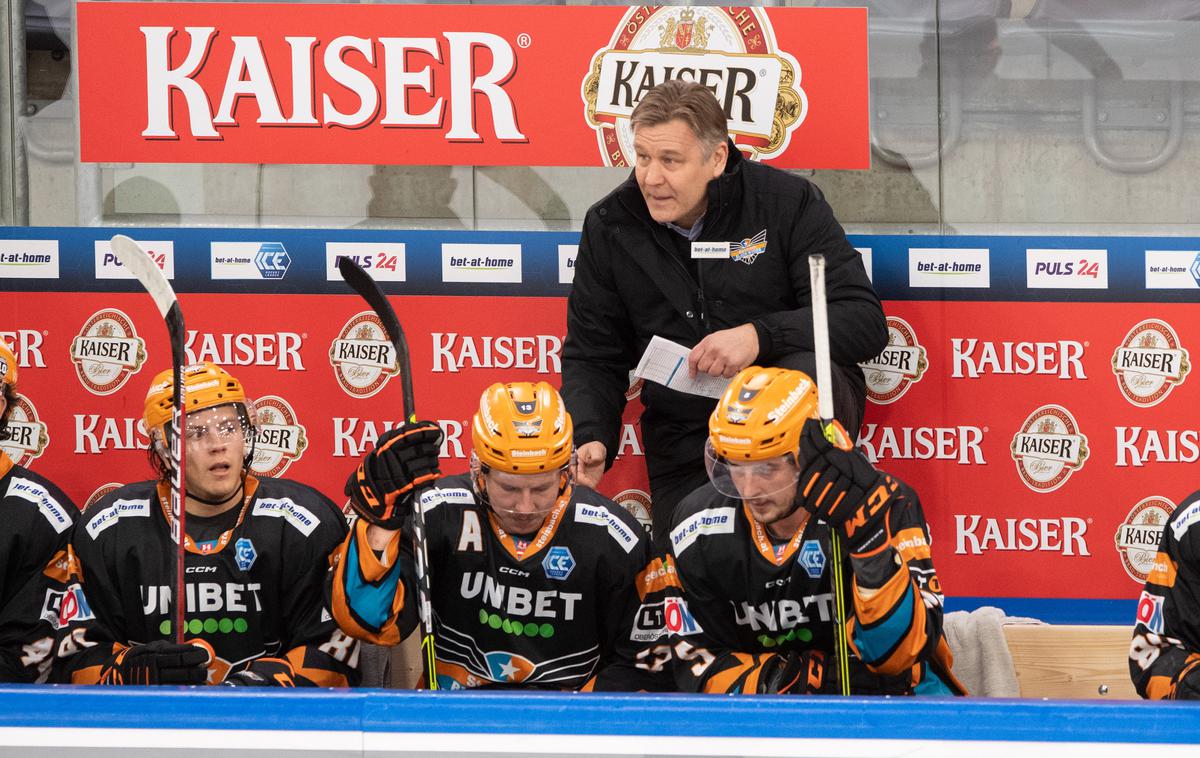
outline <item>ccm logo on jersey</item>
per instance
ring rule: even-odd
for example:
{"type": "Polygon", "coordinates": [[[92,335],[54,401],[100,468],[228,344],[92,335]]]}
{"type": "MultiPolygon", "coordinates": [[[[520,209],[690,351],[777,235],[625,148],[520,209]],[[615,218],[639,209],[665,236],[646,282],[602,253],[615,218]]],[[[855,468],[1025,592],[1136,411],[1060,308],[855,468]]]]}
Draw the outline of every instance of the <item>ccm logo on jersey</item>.
{"type": "Polygon", "coordinates": [[[703,629],[690,612],[684,598],[670,597],[661,602],[641,605],[636,616],[630,637],[633,642],[651,642],[669,634],[684,636],[703,633],[703,629]]]}

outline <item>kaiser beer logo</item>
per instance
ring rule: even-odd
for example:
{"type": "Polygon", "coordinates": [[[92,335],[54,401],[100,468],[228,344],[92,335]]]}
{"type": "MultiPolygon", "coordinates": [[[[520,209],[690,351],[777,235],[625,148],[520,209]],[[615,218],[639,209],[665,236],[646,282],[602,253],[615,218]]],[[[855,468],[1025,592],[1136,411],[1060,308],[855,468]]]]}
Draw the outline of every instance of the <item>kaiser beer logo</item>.
{"type": "Polygon", "coordinates": [[[640,489],[626,489],[615,496],[614,501],[623,508],[639,522],[649,535],[652,525],[651,509],[652,503],[649,494],[640,489]]]}
{"type": "Polygon", "coordinates": [[[395,348],[389,340],[380,320],[373,312],[365,311],[357,314],[348,321],[332,344],[329,355],[338,383],[345,392],[356,398],[370,397],[380,391],[390,378],[398,373],[399,369],[395,348]]]}
{"type": "Polygon", "coordinates": [[[138,336],[129,317],[121,311],[114,309],[105,309],[91,315],[71,344],[70,355],[80,382],[91,392],[98,395],[109,395],[120,389],[132,375],[138,372],[146,359],[145,342],[138,336]]]}
{"type": "Polygon", "coordinates": [[[85,510],[92,505],[121,487],[121,483],[110,482],[101,485],[92,492],[85,502],[81,510],[85,510]]]}
{"type": "Polygon", "coordinates": [[[633,166],[633,137],[628,118],[643,95],[656,84],[673,79],[697,81],[709,87],[723,106],[736,146],[753,159],[768,159],[785,151],[792,131],[805,120],[808,99],[800,86],[801,70],[793,56],[778,49],[770,20],[763,8],[643,6],[629,9],[616,28],[607,48],[595,52],[581,91],[588,124],[596,130],[601,155],[607,166],[633,166]]]}
{"type": "Polygon", "coordinates": [[[35,407],[24,395],[16,394],[13,401],[7,426],[3,435],[0,439],[0,447],[16,465],[28,466],[30,462],[42,455],[49,443],[47,427],[39,418],[35,407]]]}
{"type": "Polygon", "coordinates": [[[1120,390],[1125,399],[1136,406],[1149,407],[1162,402],[1178,384],[1182,384],[1190,368],[1188,351],[1180,346],[1178,337],[1170,325],[1158,319],[1147,319],[1133,326],[1113,355],[1112,366],[1120,390]]]}
{"type": "Polygon", "coordinates": [[[1078,425],[1069,411],[1059,405],[1045,405],[1031,413],[1013,439],[1011,453],[1022,481],[1035,492],[1044,493],[1053,491],[1061,487],[1075,471],[1082,468],[1089,454],[1087,437],[1079,432],[1078,425]]]}
{"type": "Polygon", "coordinates": [[[280,397],[271,395],[258,398],[254,403],[255,442],[254,453],[250,468],[255,475],[268,477],[281,476],[292,463],[299,459],[308,445],[305,426],[299,424],[294,410],[287,401],[280,397]]]}
{"type": "Polygon", "coordinates": [[[1162,496],[1149,496],[1135,504],[1117,530],[1115,537],[1115,544],[1126,573],[1139,585],[1144,584],[1154,564],[1163,527],[1176,507],[1174,503],[1162,496]]]}
{"type": "Polygon", "coordinates": [[[905,320],[895,317],[888,317],[886,321],[889,335],[887,345],[878,356],[860,365],[864,371],[867,387],[867,395],[875,404],[889,404],[896,401],[905,394],[910,386],[920,380],[928,367],[925,348],[919,344],[913,329],[905,320]]]}

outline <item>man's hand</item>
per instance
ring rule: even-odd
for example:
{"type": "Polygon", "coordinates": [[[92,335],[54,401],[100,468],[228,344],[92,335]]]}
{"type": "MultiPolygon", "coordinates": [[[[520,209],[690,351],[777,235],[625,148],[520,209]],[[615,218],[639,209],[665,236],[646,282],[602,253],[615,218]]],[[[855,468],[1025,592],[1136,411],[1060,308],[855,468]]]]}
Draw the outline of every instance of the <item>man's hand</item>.
{"type": "Polygon", "coordinates": [[[157,640],[146,644],[137,644],[121,650],[106,663],[101,674],[101,684],[116,685],[197,685],[206,683],[209,652],[198,645],[176,643],[165,640],[157,640]]]}
{"type": "Polygon", "coordinates": [[[721,330],[708,335],[697,344],[691,351],[688,358],[689,374],[693,377],[700,373],[731,378],[739,371],[748,366],[758,357],[759,347],[757,331],[752,324],[744,324],[737,327],[721,330]]]}
{"type": "Polygon", "coordinates": [[[580,446],[576,452],[576,462],[572,472],[576,483],[596,489],[604,473],[607,452],[604,444],[598,441],[592,441],[580,446]]]}

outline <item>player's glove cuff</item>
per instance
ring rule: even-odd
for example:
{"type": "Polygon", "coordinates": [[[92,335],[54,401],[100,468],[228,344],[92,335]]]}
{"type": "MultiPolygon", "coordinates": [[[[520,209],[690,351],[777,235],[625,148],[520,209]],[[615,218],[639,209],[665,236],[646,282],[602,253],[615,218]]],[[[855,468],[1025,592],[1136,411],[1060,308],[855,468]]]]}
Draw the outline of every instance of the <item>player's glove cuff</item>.
{"type": "Polygon", "coordinates": [[[287,660],[279,658],[260,658],[251,662],[247,668],[239,672],[229,675],[223,683],[227,686],[278,687],[297,687],[296,676],[293,668],[287,660]]]}
{"type": "Polygon", "coordinates": [[[803,465],[799,485],[803,506],[819,519],[842,532],[852,553],[869,554],[886,546],[890,540],[887,515],[892,497],[899,485],[895,480],[875,468],[860,451],[853,448],[845,449],[826,440],[820,420],[810,419],[805,424],[801,438],[800,448],[803,465]]]}

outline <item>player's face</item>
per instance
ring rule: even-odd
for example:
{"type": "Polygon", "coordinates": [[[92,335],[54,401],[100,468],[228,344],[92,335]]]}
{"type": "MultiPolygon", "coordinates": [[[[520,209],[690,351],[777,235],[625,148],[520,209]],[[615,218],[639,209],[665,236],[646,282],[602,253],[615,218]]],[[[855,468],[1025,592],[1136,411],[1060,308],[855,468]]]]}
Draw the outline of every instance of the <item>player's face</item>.
{"type": "Polygon", "coordinates": [[[689,229],[705,211],[708,183],[723,173],[728,146],[723,142],[707,154],[700,140],[684,121],[676,119],[658,125],[638,127],[634,135],[636,161],[635,176],[652,218],[661,223],[673,223],[689,229]]]}
{"type": "Polygon", "coordinates": [[[488,500],[501,526],[505,531],[520,534],[529,534],[538,530],[555,505],[558,497],[561,474],[557,471],[535,474],[518,474],[493,471],[484,474],[488,500]]]}
{"type": "Polygon", "coordinates": [[[240,417],[232,406],[223,406],[187,414],[186,420],[186,485],[189,493],[194,493],[207,500],[223,500],[237,492],[242,480],[242,470],[246,441],[240,417]]]}
{"type": "Polygon", "coordinates": [[[796,495],[799,471],[795,458],[791,455],[781,455],[767,460],[750,463],[729,463],[729,476],[734,486],[756,520],[762,523],[772,523],[788,513],[796,495]]]}

